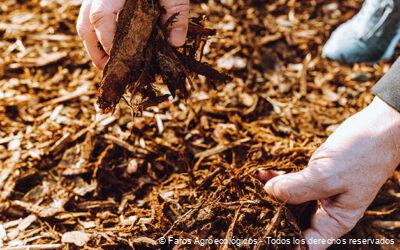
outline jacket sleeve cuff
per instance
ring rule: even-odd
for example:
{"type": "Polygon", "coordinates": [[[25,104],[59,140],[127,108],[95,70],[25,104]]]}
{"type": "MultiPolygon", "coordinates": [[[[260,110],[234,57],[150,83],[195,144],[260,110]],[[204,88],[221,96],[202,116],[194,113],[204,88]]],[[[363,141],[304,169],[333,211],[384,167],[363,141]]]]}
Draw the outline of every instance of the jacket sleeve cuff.
{"type": "Polygon", "coordinates": [[[393,65],[389,71],[384,75],[372,89],[372,92],[390,106],[400,112],[400,57],[393,65]]]}

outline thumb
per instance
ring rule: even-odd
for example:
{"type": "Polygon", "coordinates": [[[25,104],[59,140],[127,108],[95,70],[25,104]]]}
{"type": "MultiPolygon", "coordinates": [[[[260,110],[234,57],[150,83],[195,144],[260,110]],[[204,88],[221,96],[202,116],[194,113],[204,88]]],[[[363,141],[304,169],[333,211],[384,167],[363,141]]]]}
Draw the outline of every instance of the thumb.
{"type": "Polygon", "coordinates": [[[332,240],[337,239],[350,231],[363,216],[365,209],[346,209],[347,206],[346,201],[353,200],[353,194],[346,194],[341,195],[335,200],[326,199],[321,201],[319,208],[313,216],[311,222],[311,227],[304,232],[303,233],[309,245],[310,249],[326,249],[329,245],[333,244],[332,240]]]}
{"type": "Polygon", "coordinates": [[[122,9],[126,1],[124,0],[115,0],[111,1],[105,0],[92,0],[92,4],[89,17],[90,21],[93,26],[99,41],[107,54],[110,54],[116,29],[118,12],[122,9]]]}
{"type": "Polygon", "coordinates": [[[326,174],[324,174],[316,168],[311,168],[309,167],[297,173],[292,173],[275,177],[268,181],[264,188],[266,192],[273,196],[277,199],[283,202],[291,204],[300,204],[308,201],[322,199],[327,198],[334,195],[338,193],[338,190],[329,185],[329,181],[327,179],[326,174]]]}
{"type": "Polygon", "coordinates": [[[185,42],[188,30],[188,25],[190,5],[189,0],[160,0],[160,5],[165,8],[167,14],[163,16],[163,21],[166,22],[169,18],[175,14],[179,13],[175,21],[172,25],[172,27],[169,40],[172,45],[178,47],[182,46],[185,42]]]}

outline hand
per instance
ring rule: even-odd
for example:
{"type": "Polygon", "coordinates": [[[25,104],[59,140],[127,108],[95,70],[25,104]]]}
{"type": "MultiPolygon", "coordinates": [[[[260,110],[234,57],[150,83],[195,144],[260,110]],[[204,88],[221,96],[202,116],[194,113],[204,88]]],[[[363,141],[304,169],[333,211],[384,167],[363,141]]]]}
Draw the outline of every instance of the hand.
{"type": "MultiPolygon", "coordinates": [[[[305,240],[316,239],[337,239],[351,230],[362,216],[367,208],[373,200],[384,183],[392,174],[400,162],[400,114],[378,98],[376,98],[366,109],[346,120],[312,156],[307,168],[297,173],[292,173],[275,177],[268,181],[265,187],[266,191],[280,201],[292,204],[298,204],[313,200],[319,200],[319,208],[312,218],[311,227],[304,232],[305,240]]],[[[325,249],[329,245],[309,245],[311,249],[325,249]]],[[[261,172],[260,177],[265,180],[271,177],[269,172],[261,172]]]]}
{"type": "MultiPolygon", "coordinates": [[[[123,8],[126,0],[83,0],[83,1],[77,23],[77,29],[79,36],[83,39],[86,50],[96,67],[100,69],[103,69],[109,57],[113,42],[113,40],[116,30],[116,25],[118,12],[123,8]],[[105,51],[98,48],[99,41],[105,51]]],[[[172,27],[169,40],[172,45],[178,47],[184,45],[188,28],[189,10],[189,0],[160,0],[160,4],[165,8],[166,14],[161,18],[164,22],[175,13],[180,13],[176,21],[172,25],[172,27]]]]}

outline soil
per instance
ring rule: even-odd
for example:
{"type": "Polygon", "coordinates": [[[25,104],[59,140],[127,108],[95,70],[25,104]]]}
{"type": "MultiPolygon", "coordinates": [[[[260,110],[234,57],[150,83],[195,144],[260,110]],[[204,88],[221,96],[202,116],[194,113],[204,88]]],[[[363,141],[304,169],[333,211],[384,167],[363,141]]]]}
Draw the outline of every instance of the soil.
{"type": "MultiPolygon", "coordinates": [[[[204,27],[216,30],[216,35],[206,34],[202,60],[180,50],[172,50],[179,59],[170,61],[170,47],[158,46],[151,59],[159,63],[160,71],[150,74],[152,80],[143,80],[129,68],[145,60],[154,34],[158,12],[145,8],[141,17],[149,25],[135,33],[135,25],[121,31],[144,39],[135,48],[124,52],[129,64],[119,65],[119,51],[126,47],[122,38],[112,51],[115,62],[110,62],[104,75],[93,67],[76,33],[75,26],[81,1],[3,0],[0,7],[0,247],[29,246],[39,249],[59,248],[160,249],[228,249],[217,245],[197,246],[171,243],[160,245],[158,239],[163,236],[178,239],[254,239],[257,243],[228,246],[232,249],[265,249],[284,248],[264,241],[269,237],[302,238],[301,229],[306,227],[316,203],[290,207],[276,201],[263,191],[264,183],[256,178],[257,170],[266,169],[294,172],[304,168],[313,152],[342,121],[370,103],[373,97],[369,90],[389,68],[392,62],[383,62],[374,65],[358,64],[352,66],[340,65],[321,57],[322,46],[333,30],[359,10],[362,1],[335,1],[317,0],[299,1],[225,0],[193,1],[192,12],[201,24],[192,24],[192,34],[203,35],[204,27]],[[181,92],[191,79],[192,85],[187,93],[162,102],[145,92],[143,96],[131,95],[135,83],[153,86],[157,97],[181,92]],[[211,67],[232,76],[232,80],[215,86],[203,76],[211,67]],[[100,101],[111,114],[102,114],[96,106],[98,90],[101,86],[100,101]],[[132,103],[143,107],[140,116],[132,116],[132,103]],[[175,70],[179,66],[192,71],[189,78],[175,70]],[[104,85],[105,78],[116,85],[104,85]],[[102,99],[103,92],[109,93],[102,99]]],[[[394,175],[384,186],[362,220],[345,238],[365,238],[394,239],[394,245],[373,245],[377,249],[396,249],[400,244],[399,230],[400,172],[396,171],[394,175]]]]}

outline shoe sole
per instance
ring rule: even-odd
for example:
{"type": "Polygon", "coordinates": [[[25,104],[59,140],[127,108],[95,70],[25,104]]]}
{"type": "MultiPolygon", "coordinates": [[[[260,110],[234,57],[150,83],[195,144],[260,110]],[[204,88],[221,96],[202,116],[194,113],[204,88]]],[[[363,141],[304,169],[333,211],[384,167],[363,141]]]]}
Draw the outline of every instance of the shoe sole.
{"type": "MultiPolygon", "coordinates": [[[[400,40],[400,31],[398,31],[390,43],[388,47],[382,57],[376,60],[372,61],[366,61],[365,63],[369,64],[367,65],[372,65],[377,63],[382,60],[390,60],[392,57],[395,51],[400,40]]],[[[339,59],[341,60],[336,59],[332,59],[323,52],[322,53],[322,57],[332,60],[349,64],[355,64],[353,63],[349,63],[343,58],[339,59]]]]}
{"type": "Polygon", "coordinates": [[[386,50],[384,54],[381,59],[382,60],[387,60],[391,59],[394,53],[398,43],[400,40],[400,32],[397,32],[397,33],[386,50]]]}
{"type": "Polygon", "coordinates": [[[380,59],[374,61],[366,62],[364,62],[368,65],[372,65],[371,66],[377,63],[382,60],[389,60],[391,59],[400,40],[400,31],[398,31],[394,37],[383,55],[380,59]]]}

